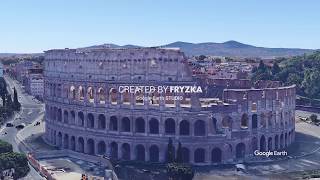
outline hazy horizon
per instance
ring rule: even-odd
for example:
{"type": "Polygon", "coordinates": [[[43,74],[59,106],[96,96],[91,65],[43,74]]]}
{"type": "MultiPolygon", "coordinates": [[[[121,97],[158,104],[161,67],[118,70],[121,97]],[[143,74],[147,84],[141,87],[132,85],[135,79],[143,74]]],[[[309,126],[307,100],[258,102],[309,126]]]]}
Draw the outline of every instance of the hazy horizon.
{"type": "Polygon", "coordinates": [[[147,0],[135,1],[126,0],[114,1],[108,1],[96,0],[92,1],[78,0],[62,1],[64,0],[48,1],[35,0],[25,1],[12,0],[2,2],[0,8],[0,40],[0,53],[40,53],[49,49],[76,48],[109,43],[120,45],[132,44],[142,46],[157,46],[179,41],[195,43],[212,42],[220,43],[231,40],[260,47],[316,49],[320,49],[320,24],[316,23],[320,18],[320,13],[318,9],[320,1],[312,0],[307,2],[286,0],[282,1],[271,0],[267,1],[248,0],[244,1],[220,0],[207,0],[188,2],[180,0],[173,1],[165,0],[153,2],[147,0]]]}

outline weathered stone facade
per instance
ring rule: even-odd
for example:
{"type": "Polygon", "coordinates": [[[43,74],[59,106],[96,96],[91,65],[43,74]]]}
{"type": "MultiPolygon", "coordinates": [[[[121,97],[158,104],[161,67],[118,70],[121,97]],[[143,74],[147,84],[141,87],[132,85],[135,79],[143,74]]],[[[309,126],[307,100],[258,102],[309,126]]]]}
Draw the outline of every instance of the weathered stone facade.
{"type": "Polygon", "coordinates": [[[121,85],[144,85],[148,86],[175,85],[193,85],[198,83],[190,71],[183,53],[176,49],[148,48],[139,48],[137,49],[102,49],[80,50],[73,49],[53,50],[45,51],[45,74],[46,132],[45,137],[46,141],[53,145],[92,155],[105,155],[115,159],[160,162],[164,162],[166,158],[166,150],[169,137],[173,140],[176,147],[178,140],[182,143],[184,160],[199,165],[225,163],[242,160],[252,155],[254,150],[272,150],[286,148],[294,139],[294,132],[295,86],[254,89],[225,89],[220,100],[201,99],[197,94],[189,96],[181,94],[176,94],[185,97],[186,101],[145,101],[137,100],[135,96],[165,96],[165,94],[150,95],[134,94],[120,94],[116,89],[121,85]]]}

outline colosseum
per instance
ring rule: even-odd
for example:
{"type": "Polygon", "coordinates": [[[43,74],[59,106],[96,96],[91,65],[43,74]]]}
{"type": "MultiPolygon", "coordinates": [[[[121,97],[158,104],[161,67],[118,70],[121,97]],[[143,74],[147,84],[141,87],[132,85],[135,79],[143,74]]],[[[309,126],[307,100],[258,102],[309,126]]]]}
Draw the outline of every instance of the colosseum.
{"type": "Polygon", "coordinates": [[[262,83],[251,86],[250,80],[231,80],[225,79],[205,80],[193,75],[188,63],[187,58],[179,49],[153,48],[134,48],[124,49],[99,48],[95,49],[61,49],[49,50],[45,52],[45,128],[46,132],[44,136],[45,141],[54,146],[64,149],[92,155],[104,155],[117,160],[129,160],[151,162],[166,162],[167,141],[171,138],[176,149],[179,141],[182,145],[183,161],[197,165],[205,165],[241,162],[253,157],[253,151],[283,150],[294,141],[295,131],[295,86],[282,86],[278,83],[262,83]],[[177,94],[159,93],[146,94],[140,93],[119,93],[118,87],[128,85],[151,86],[171,85],[176,86],[201,86],[204,92],[196,94],[176,93],[177,94]],[[183,97],[183,100],[176,100],[161,98],[169,95],[183,97]],[[149,100],[137,97],[159,97],[149,100]]]}

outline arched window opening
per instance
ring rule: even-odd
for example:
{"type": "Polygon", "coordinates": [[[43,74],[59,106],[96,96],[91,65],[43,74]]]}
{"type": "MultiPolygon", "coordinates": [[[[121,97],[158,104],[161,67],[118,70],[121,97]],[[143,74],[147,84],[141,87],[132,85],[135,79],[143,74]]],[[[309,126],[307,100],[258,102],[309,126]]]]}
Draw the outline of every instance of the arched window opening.
{"type": "Polygon", "coordinates": [[[131,98],[130,94],[127,90],[122,93],[123,99],[123,104],[130,105],[131,103],[131,98]]]}
{"type": "Polygon", "coordinates": [[[150,134],[159,134],[159,123],[157,119],[153,118],[149,121],[150,134]]]}
{"type": "Polygon", "coordinates": [[[225,129],[226,128],[232,129],[232,118],[229,116],[225,116],[222,120],[222,125],[225,129]]]}
{"type": "Polygon", "coordinates": [[[149,158],[151,162],[159,162],[159,150],[158,146],[154,145],[152,145],[149,149],[149,156],[150,156],[149,158]]]}
{"type": "Polygon", "coordinates": [[[135,122],[136,132],[139,133],[144,133],[145,131],[145,122],[143,118],[142,117],[138,117],[140,118],[137,118],[135,122]]]}
{"type": "Polygon", "coordinates": [[[179,130],[179,134],[182,135],[190,135],[190,123],[186,120],[184,120],[180,122],[179,130]]]}
{"type": "Polygon", "coordinates": [[[106,100],[105,96],[105,92],[103,88],[101,86],[98,90],[98,95],[99,103],[101,104],[105,104],[105,98],[106,100]]]}
{"type": "Polygon", "coordinates": [[[79,100],[82,101],[84,100],[84,96],[85,92],[84,94],[84,88],[81,86],[79,86],[78,90],[79,100]]]}
{"type": "Polygon", "coordinates": [[[252,129],[256,129],[258,126],[258,118],[257,114],[253,114],[252,117],[252,129]]]}
{"type": "Polygon", "coordinates": [[[106,119],[104,115],[102,114],[100,114],[98,118],[98,129],[106,129],[106,119]]]}
{"type": "Polygon", "coordinates": [[[88,87],[87,92],[88,101],[91,103],[94,103],[94,91],[93,87],[88,87]]]}
{"type": "Polygon", "coordinates": [[[78,125],[80,126],[84,126],[84,116],[83,112],[79,111],[81,112],[78,112],[78,125]]]}
{"type": "Polygon", "coordinates": [[[125,160],[130,160],[131,159],[130,154],[131,156],[130,149],[130,145],[128,143],[124,143],[123,145],[122,143],[122,159],[125,160]]]}
{"type": "Polygon", "coordinates": [[[194,135],[197,136],[205,136],[206,132],[205,123],[203,120],[197,120],[194,124],[194,135]]]}
{"type": "Polygon", "coordinates": [[[111,88],[109,92],[109,96],[111,104],[115,105],[116,103],[117,105],[117,92],[115,88],[111,88]]]}
{"type": "Polygon", "coordinates": [[[248,124],[249,120],[248,115],[245,113],[244,113],[241,118],[241,128],[248,128],[248,124]]]}
{"type": "Polygon", "coordinates": [[[76,90],[74,86],[71,86],[70,88],[70,92],[69,97],[73,100],[77,99],[76,98],[76,90]]]}
{"type": "Polygon", "coordinates": [[[211,153],[211,157],[212,163],[221,163],[222,159],[222,153],[221,149],[217,148],[214,148],[211,153]]]}
{"type": "Polygon", "coordinates": [[[94,117],[92,113],[89,113],[87,116],[87,127],[90,128],[94,128],[94,123],[95,125],[94,121],[94,117]]]}
{"type": "Polygon", "coordinates": [[[194,155],[194,162],[197,163],[204,163],[205,161],[205,150],[203,148],[199,148],[195,150],[194,155]]]}
{"type": "Polygon", "coordinates": [[[130,124],[130,119],[127,117],[123,117],[121,121],[121,128],[122,132],[130,132],[131,131],[130,128],[131,130],[130,126],[131,122],[130,124]]]}
{"type": "Polygon", "coordinates": [[[167,91],[165,94],[165,98],[164,96],[165,102],[165,106],[168,107],[175,107],[176,105],[175,104],[175,100],[172,98],[174,98],[174,94],[170,92],[167,91]]]}
{"type": "Polygon", "coordinates": [[[236,150],[236,157],[237,159],[241,159],[245,158],[245,144],[243,143],[239,143],[238,145],[237,143],[236,150]]]}
{"type": "Polygon", "coordinates": [[[149,97],[150,97],[150,99],[149,104],[153,106],[159,106],[160,102],[160,94],[157,92],[153,92],[155,93],[151,93],[149,97]]]}
{"type": "Polygon", "coordinates": [[[165,133],[168,134],[175,134],[175,123],[174,119],[170,118],[168,118],[167,120],[166,118],[165,125],[165,133]]]}
{"type": "Polygon", "coordinates": [[[112,131],[118,131],[118,121],[116,116],[111,116],[110,119],[109,130],[112,131]]]}
{"type": "Polygon", "coordinates": [[[142,92],[136,92],[135,95],[135,101],[136,105],[144,105],[144,96],[142,92]]]}
{"type": "Polygon", "coordinates": [[[143,145],[140,144],[136,146],[136,160],[139,161],[145,161],[145,149],[143,145]]]}

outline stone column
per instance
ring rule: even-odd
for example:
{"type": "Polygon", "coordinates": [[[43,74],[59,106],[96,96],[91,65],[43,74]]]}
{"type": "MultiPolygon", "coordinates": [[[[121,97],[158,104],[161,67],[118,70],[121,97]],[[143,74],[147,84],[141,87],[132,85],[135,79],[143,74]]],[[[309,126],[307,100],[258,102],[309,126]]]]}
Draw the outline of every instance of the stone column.
{"type": "Polygon", "coordinates": [[[116,86],[115,89],[116,89],[117,103],[118,107],[121,103],[122,105],[121,95],[119,91],[118,93],[118,86],[116,86]]]}
{"type": "Polygon", "coordinates": [[[93,113],[94,119],[94,129],[98,129],[98,124],[99,120],[98,117],[99,115],[95,113],[93,113]]]}
{"type": "Polygon", "coordinates": [[[211,150],[210,152],[210,147],[206,147],[205,152],[205,162],[209,164],[210,164],[211,160],[210,158],[211,152],[210,154],[211,150]]]}
{"type": "Polygon", "coordinates": [[[160,136],[164,136],[165,132],[164,131],[164,121],[161,116],[159,119],[159,134],[160,136]]]}
{"type": "Polygon", "coordinates": [[[191,118],[189,122],[190,124],[190,129],[189,127],[190,135],[190,136],[194,137],[194,120],[192,119],[191,118]]]}
{"type": "Polygon", "coordinates": [[[145,125],[145,133],[148,137],[149,133],[149,118],[150,117],[146,116],[145,125]]]}
{"type": "Polygon", "coordinates": [[[118,143],[118,159],[122,159],[122,151],[121,153],[122,148],[120,147],[122,147],[122,143],[118,143]]]}
{"type": "Polygon", "coordinates": [[[82,127],[87,128],[88,126],[87,125],[87,121],[88,113],[83,113],[84,115],[84,126],[82,127]]]}
{"type": "Polygon", "coordinates": [[[98,140],[94,139],[94,154],[97,155],[99,154],[98,149],[98,144],[100,140],[98,140]]]}
{"type": "Polygon", "coordinates": [[[131,159],[129,160],[135,160],[136,159],[135,152],[135,148],[134,144],[130,144],[130,157],[131,159]]]}
{"type": "Polygon", "coordinates": [[[109,132],[109,130],[110,116],[105,114],[106,122],[106,129],[105,130],[107,134],[109,132]]]}
{"type": "Polygon", "coordinates": [[[166,160],[166,149],[165,145],[161,144],[159,147],[159,161],[161,162],[165,162],[166,160]]]}
{"type": "Polygon", "coordinates": [[[94,99],[94,103],[95,105],[100,104],[100,101],[98,96],[99,92],[98,94],[99,86],[95,85],[93,86],[94,96],[93,94],[94,99]]]}
{"type": "Polygon", "coordinates": [[[149,146],[147,145],[145,145],[145,160],[146,162],[150,161],[150,155],[148,154],[150,154],[149,150],[149,146]]]}
{"type": "Polygon", "coordinates": [[[177,140],[179,135],[178,128],[178,124],[179,126],[178,119],[177,118],[173,118],[175,122],[175,137],[177,140]]]}
{"type": "Polygon", "coordinates": [[[79,137],[75,136],[75,151],[78,152],[79,152],[79,149],[78,138],[79,137]]]}
{"type": "Polygon", "coordinates": [[[79,125],[78,118],[78,111],[74,110],[75,116],[75,122],[74,122],[77,127],[79,125]]]}
{"type": "Polygon", "coordinates": [[[87,140],[89,139],[85,138],[84,139],[84,153],[86,154],[90,153],[88,151],[88,147],[87,140]]]}
{"type": "Polygon", "coordinates": [[[190,158],[189,159],[191,164],[194,164],[194,149],[195,148],[191,147],[189,153],[190,151],[190,158]]]}

